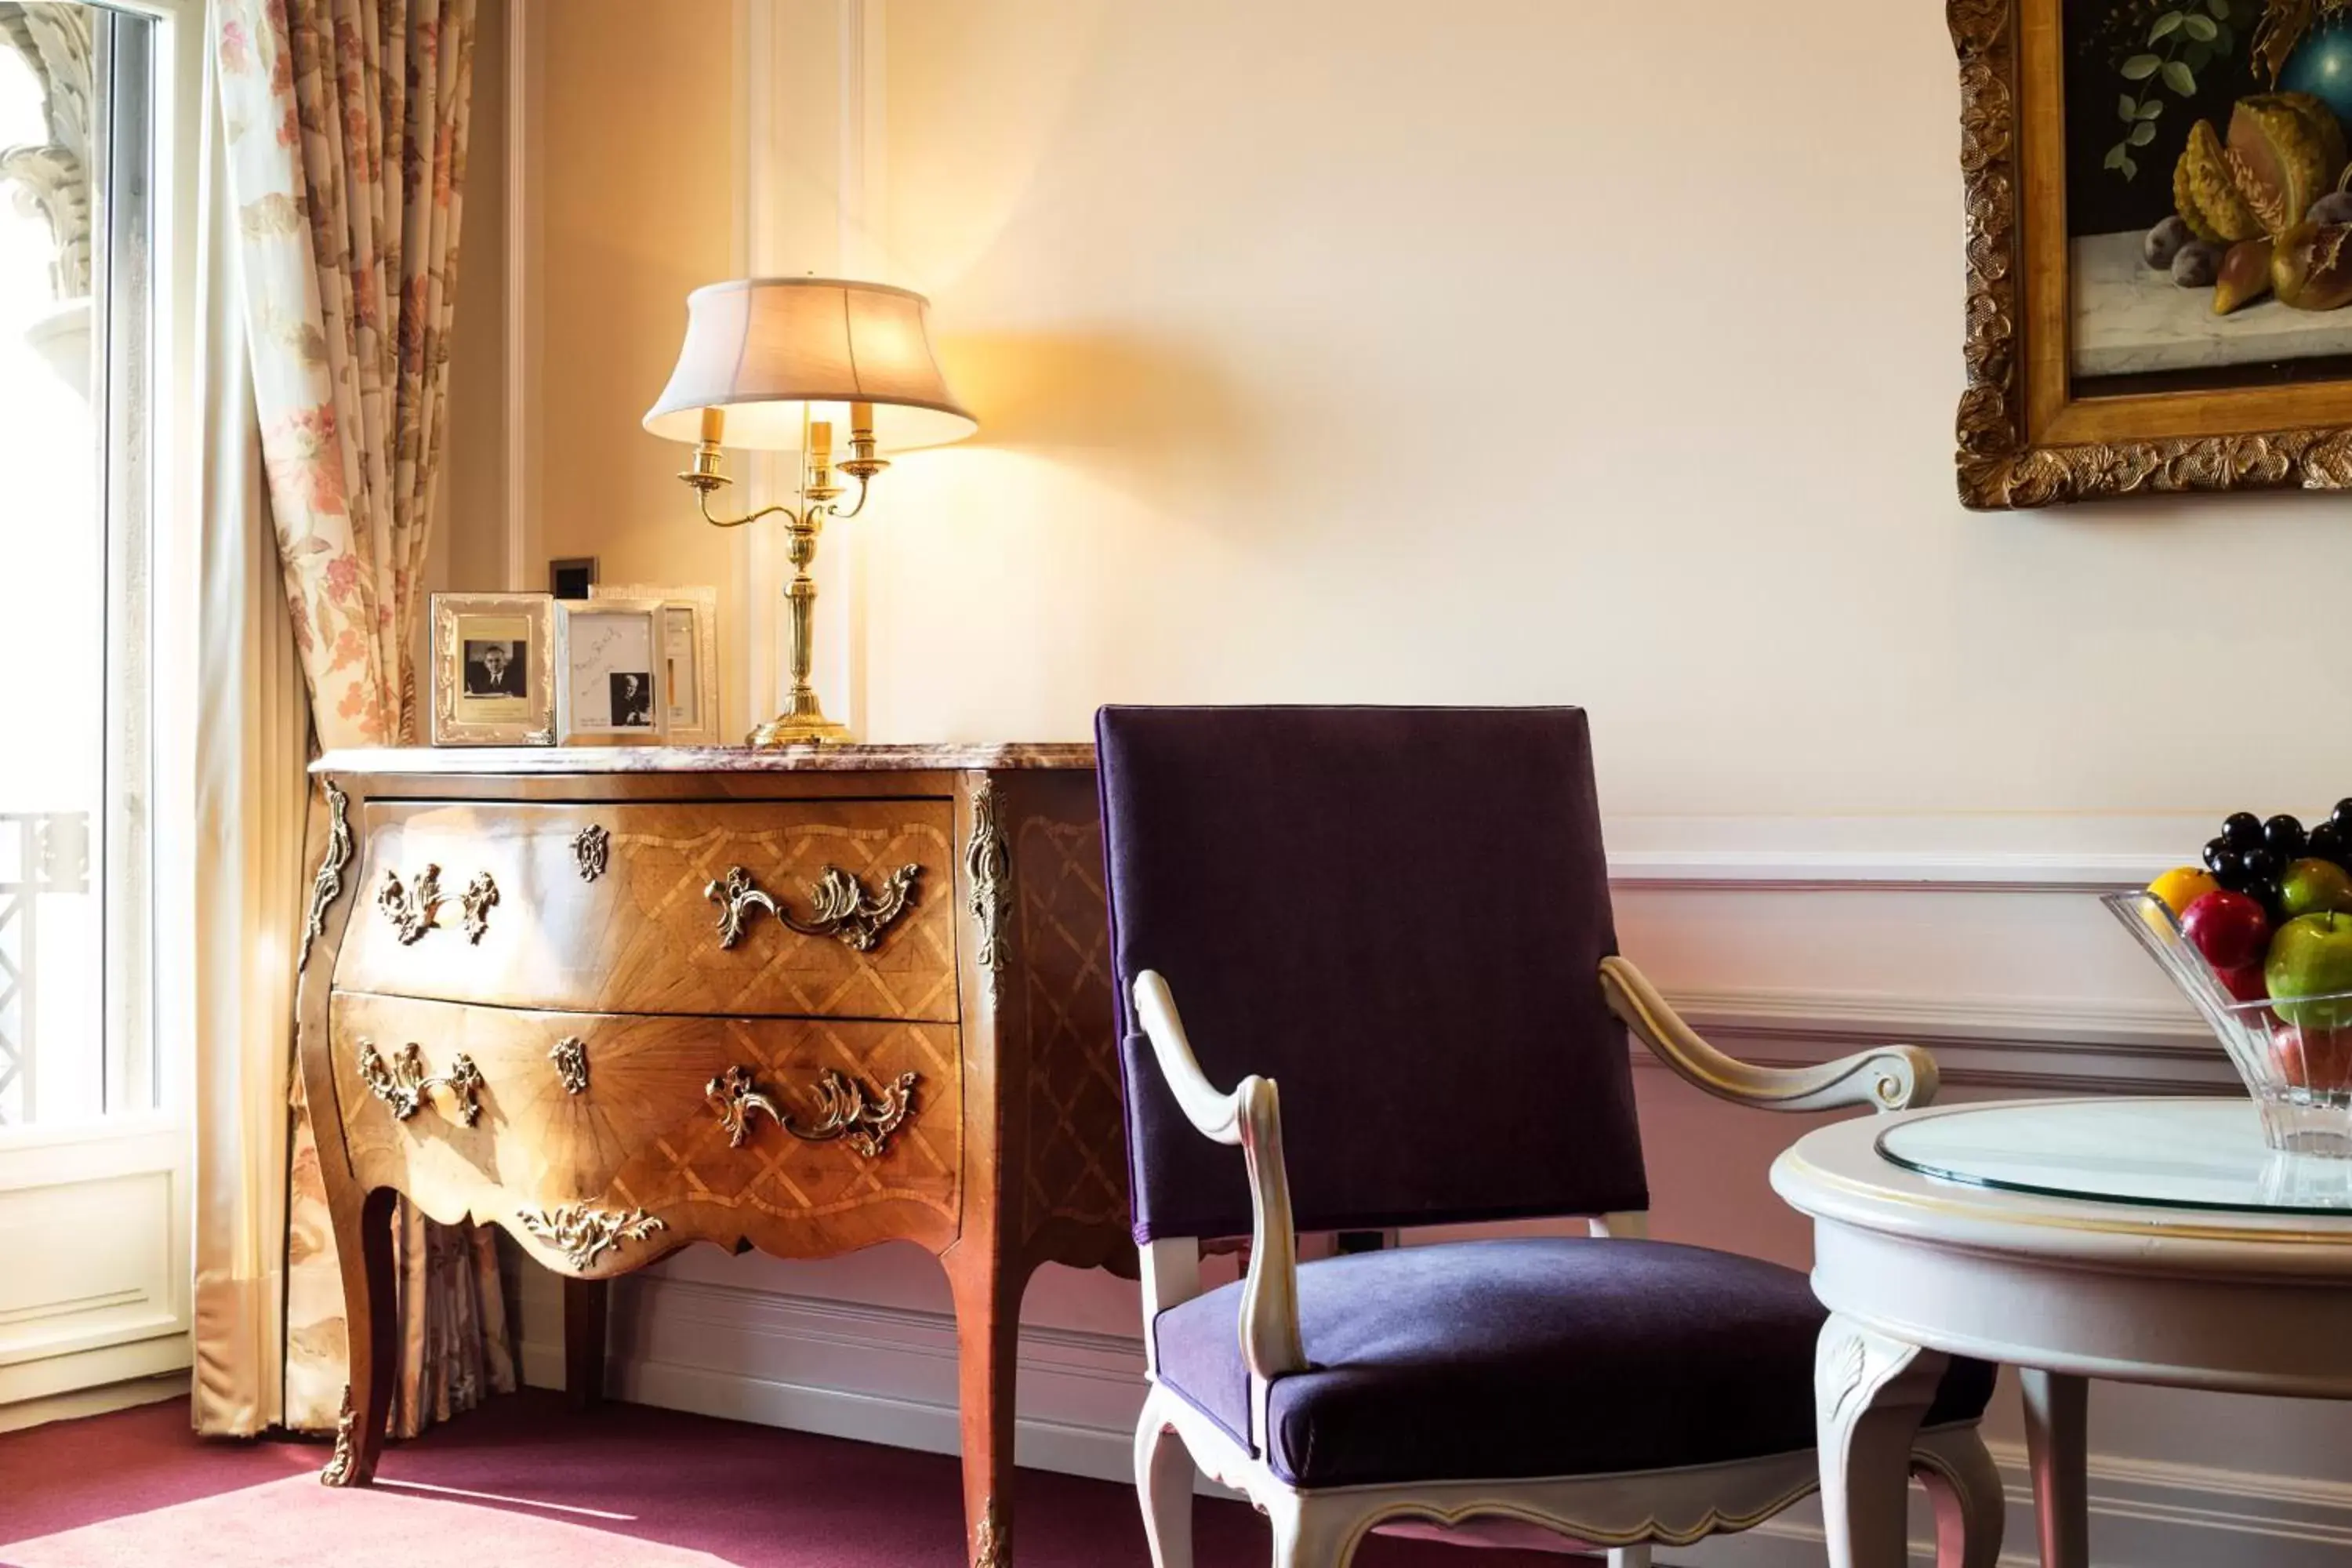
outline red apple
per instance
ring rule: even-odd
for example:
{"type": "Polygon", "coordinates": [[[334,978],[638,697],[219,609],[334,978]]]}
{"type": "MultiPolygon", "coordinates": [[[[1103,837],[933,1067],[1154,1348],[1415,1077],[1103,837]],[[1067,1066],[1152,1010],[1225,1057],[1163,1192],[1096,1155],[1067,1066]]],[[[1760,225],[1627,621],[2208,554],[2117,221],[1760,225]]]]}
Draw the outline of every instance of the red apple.
{"type": "Polygon", "coordinates": [[[2225,990],[2238,1001],[2250,1003],[2268,1000],[2268,991],[2263,964],[2259,962],[2233,969],[2218,971],[2217,975],[2225,990]]]}
{"type": "Polygon", "coordinates": [[[2272,1033],[2272,1051],[2279,1071],[2289,1084],[2320,1093],[2352,1089],[2352,1028],[2282,1026],[2272,1033]]]}
{"type": "Polygon", "coordinates": [[[2219,889],[2201,895],[2187,906],[2180,917],[2181,931],[2217,972],[2226,972],[2262,963],[2267,952],[2271,932],[2269,919],[2261,903],[2244,894],[2219,889]]]}

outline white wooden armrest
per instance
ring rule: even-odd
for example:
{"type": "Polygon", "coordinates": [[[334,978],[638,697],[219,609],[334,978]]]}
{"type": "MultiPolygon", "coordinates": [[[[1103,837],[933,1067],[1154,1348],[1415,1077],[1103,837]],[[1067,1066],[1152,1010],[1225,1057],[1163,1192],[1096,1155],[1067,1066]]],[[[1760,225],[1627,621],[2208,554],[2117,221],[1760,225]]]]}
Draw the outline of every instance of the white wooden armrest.
{"type": "Polygon", "coordinates": [[[1681,1019],[1633,963],[1615,955],[1601,960],[1600,979],[1610,1007],[1670,1068],[1707,1093],[1741,1104],[1780,1111],[1815,1111],[1848,1106],[1865,1106],[1883,1112],[1923,1107],[1933,1101],[1940,1079],[1933,1055],[1919,1047],[1885,1046],[1807,1068],[1777,1068],[1743,1062],[1715,1048],[1681,1019]]]}
{"type": "Polygon", "coordinates": [[[1193,1054],[1168,985],[1156,971],[1139,973],[1132,988],[1137,1016],[1152,1047],[1162,1075],[1187,1117],[1203,1136],[1244,1150],[1252,1191],[1253,1241],[1241,1306],[1240,1331],[1244,1358],[1252,1376],[1254,1406],[1261,1404],[1265,1381],[1307,1368],[1297,1316],[1296,1239],[1286,1170],[1282,1155],[1277,1085],[1257,1075],[1246,1076],[1230,1094],[1219,1091],[1209,1082],[1193,1054]]]}

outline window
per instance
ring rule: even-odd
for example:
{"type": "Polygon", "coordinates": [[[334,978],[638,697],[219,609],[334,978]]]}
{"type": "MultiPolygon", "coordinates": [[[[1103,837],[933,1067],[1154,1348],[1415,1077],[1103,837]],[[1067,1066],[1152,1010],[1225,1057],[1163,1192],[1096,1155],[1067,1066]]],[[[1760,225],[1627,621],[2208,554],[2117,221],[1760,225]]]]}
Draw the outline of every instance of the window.
{"type": "Polygon", "coordinates": [[[0,1128],[79,1123],[159,1108],[161,1078],[152,1015],[151,520],[155,510],[153,275],[159,20],[92,4],[0,2],[0,664],[18,700],[0,706],[0,1128]]]}

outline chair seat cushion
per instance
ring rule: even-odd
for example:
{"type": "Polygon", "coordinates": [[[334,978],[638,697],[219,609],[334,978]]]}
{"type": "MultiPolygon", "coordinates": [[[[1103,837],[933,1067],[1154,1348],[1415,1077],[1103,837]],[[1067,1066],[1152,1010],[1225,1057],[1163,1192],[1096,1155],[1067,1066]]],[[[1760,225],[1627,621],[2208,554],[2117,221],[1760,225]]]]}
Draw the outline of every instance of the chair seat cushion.
{"type": "MultiPolygon", "coordinates": [[[[1398,1248],[1304,1263],[1298,1272],[1302,1334],[1310,1369],[1275,1380],[1268,1394],[1268,1464],[1284,1481],[1304,1488],[1436,1480],[1589,1475],[1714,1463],[1809,1448],[1814,1445],[1813,1351],[1826,1315],[1801,1273],[1752,1258],[1660,1242],[1581,1238],[1499,1240],[1398,1248]]],[[[1236,1282],[1161,1312],[1154,1326],[1159,1379],[1247,1447],[1247,1381],[1237,1333],[1240,1285],[1236,1282]]],[[[1977,1418],[1991,1394],[1993,1367],[1955,1359],[1927,1419],[1930,1425],[1977,1418]]]]}

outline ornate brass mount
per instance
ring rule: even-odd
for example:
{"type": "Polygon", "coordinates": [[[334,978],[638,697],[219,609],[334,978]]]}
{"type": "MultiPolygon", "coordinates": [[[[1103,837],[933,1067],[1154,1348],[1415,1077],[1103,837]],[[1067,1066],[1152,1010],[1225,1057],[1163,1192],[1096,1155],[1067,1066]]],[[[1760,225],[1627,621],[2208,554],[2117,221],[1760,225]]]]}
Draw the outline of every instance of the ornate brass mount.
{"type": "Polygon", "coordinates": [[[576,1037],[562,1038],[551,1047],[549,1054],[555,1066],[560,1082],[568,1094],[576,1095],[585,1092],[589,1086],[589,1066],[584,1042],[576,1037]]]}
{"type": "Polygon", "coordinates": [[[499,894],[493,879],[487,871],[475,877],[461,895],[461,910],[464,926],[470,942],[478,945],[487,931],[489,910],[499,902],[499,894]]]}
{"type": "Polygon", "coordinates": [[[448,1073],[435,1076],[426,1072],[417,1043],[405,1044],[389,1062],[368,1039],[359,1041],[358,1069],[370,1092],[387,1104],[397,1120],[407,1121],[422,1108],[431,1089],[444,1088],[455,1101],[457,1120],[469,1128],[477,1122],[480,1110],[477,1097],[485,1081],[476,1065],[463,1052],[453,1057],[448,1073]]]}
{"type": "Polygon", "coordinates": [[[610,835],[603,826],[592,824],[582,828],[571,841],[579,876],[583,881],[592,883],[604,875],[608,868],[610,835]]]}
{"type": "Polygon", "coordinates": [[[731,949],[740,941],[745,921],[754,910],[764,909],[793,931],[809,936],[834,936],[856,952],[869,951],[890,924],[906,910],[921,868],[910,862],[890,875],[879,895],[869,895],[853,874],[829,864],[824,868],[820,880],[810,887],[811,913],[806,921],[794,917],[772,895],[757,888],[750,873],[741,866],[731,866],[724,879],[706,885],[705,896],[720,909],[717,926],[722,949],[731,949]]]}
{"type": "Polygon", "coordinates": [[[439,884],[440,868],[436,864],[427,864],[411,884],[404,884],[397,870],[386,869],[376,897],[377,906],[394,925],[400,943],[412,946],[437,924],[437,910],[444,901],[439,884]]]}
{"type": "Polygon", "coordinates": [[[749,1138],[753,1111],[765,1111],[785,1133],[809,1142],[842,1141],[865,1158],[877,1158],[887,1152],[889,1139],[911,1112],[919,1074],[911,1071],[900,1074],[892,1089],[869,1095],[864,1087],[835,1069],[821,1071],[814,1089],[822,1118],[811,1127],[797,1126],[775,1100],[757,1089],[755,1075],[748,1067],[733,1066],[707,1084],[706,1094],[729,1134],[730,1146],[741,1146],[749,1138]]]}
{"type": "Polygon", "coordinates": [[[998,822],[992,782],[983,777],[972,797],[972,825],[965,853],[965,866],[970,883],[969,904],[976,921],[979,939],[975,952],[976,964],[986,974],[991,1002],[1000,1001],[1005,956],[1004,924],[1012,904],[1010,855],[1004,835],[998,822]]]}
{"type": "Polygon", "coordinates": [[[572,1268],[585,1271],[601,1254],[624,1241],[641,1241],[667,1227],[663,1221],[640,1208],[625,1211],[603,1210],[587,1205],[567,1204],[549,1209],[520,1208],[517,1220],[530,1233],[562,1251],[572,1268]]]}
{"type": "Polygon", "coordinates": [[[323,1486],[340,1488],[354,1484],[356,1461],[355,1438],[356,1418],[350,1384],[346,1383],[342,1392],[333,1449],[330,1462],[321,1469],[319,1479],[323,1486]]]}
{"type": "Polygon", "coordinates": [[[1009,1531],[1003,1524],[996,1500],[992,1494],[985,1500],[982,1520],[973,1542],[972,1568],[1009,1568],[1012,1562],[1009,1542],[1009,1531]]]}
{"type": "Polygon", "coordinates": [[[322,934],[326,911],[340,895],[343,888],[342,872],[352,853],[352,839],[348,820],[348,798],[332,780],[325,780],[322,786],[331,809],[328,842],[316,875],[297,970],[305,969],[315,940],[322,934]]]}

